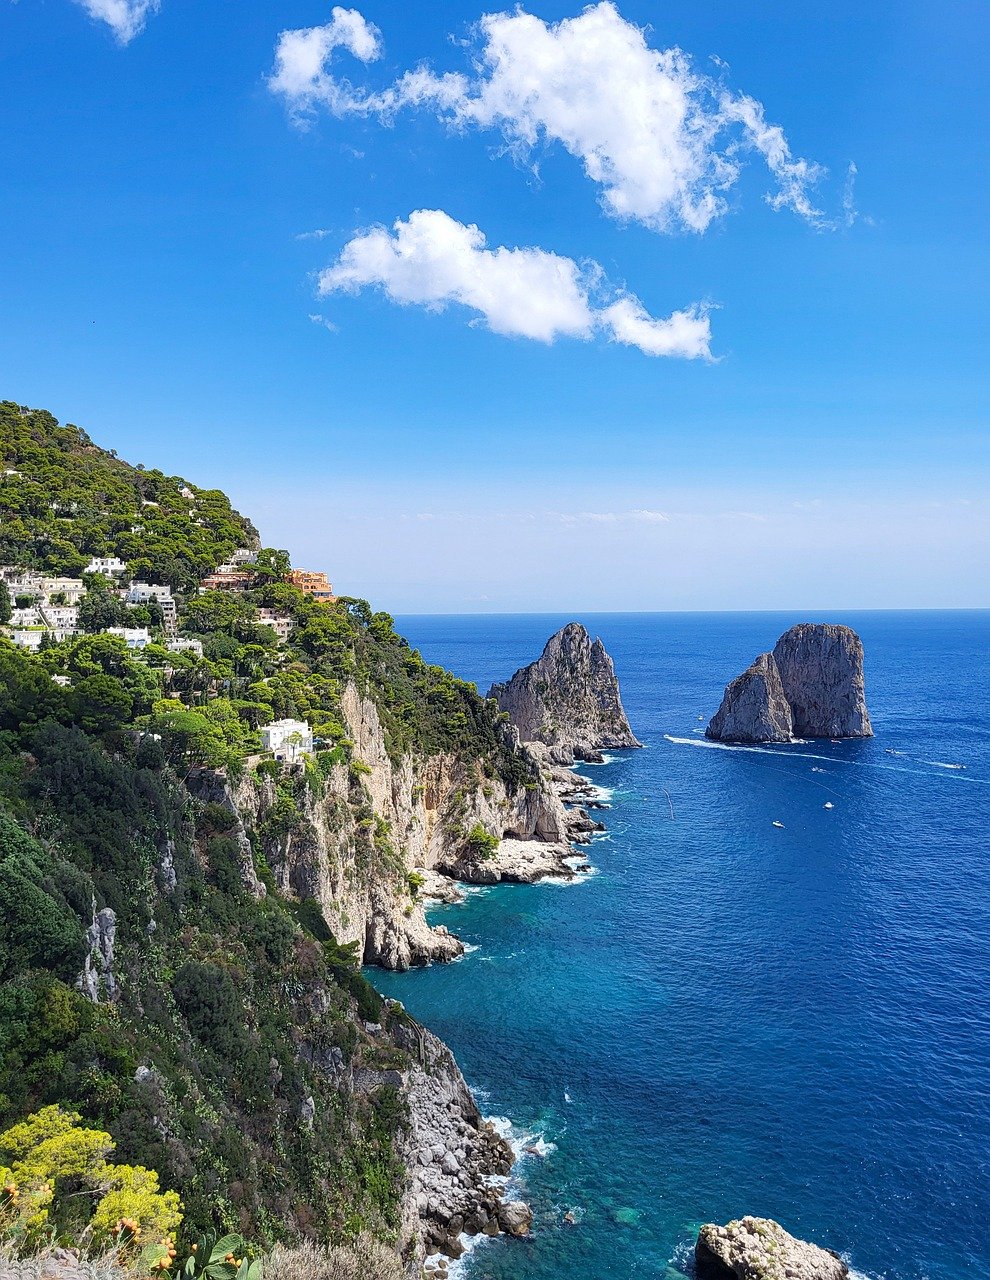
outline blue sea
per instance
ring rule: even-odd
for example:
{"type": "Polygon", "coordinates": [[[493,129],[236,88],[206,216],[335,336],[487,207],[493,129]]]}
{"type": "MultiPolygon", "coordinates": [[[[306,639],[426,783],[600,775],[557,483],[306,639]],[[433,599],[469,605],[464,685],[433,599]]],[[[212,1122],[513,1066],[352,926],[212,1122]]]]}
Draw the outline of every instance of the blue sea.
{"type": "MultiPolygon", "coordinates": [[[[475,948],[459,962],[398,975],[369,970],[373,982],[448,1040],[487,1114],[511,1120],[518,1141],[547,1153],[522,1157],[513,1184],[534,1206],[537,1227],[530,1241],[483,1241],[461,1266],[469,1280],[595,1280],[686,1275],[698,1224],[752,1214],[774,1217],[795,1234],[839,1250],[859,1274],[878,1280],[982,1280],[990,1271],[990,612],[872,612],[822,617],[791,614],[589,615],[578,619],[602,637],[615,662],[629,719],[647,749],[621,753],[583,771],[612,797],[605,835],[589,848],[596,873],[574,885],[500,886],[470,893],[465,903],[431,913],[475,948]],[[796,621],[844,621],[864,640],[874,740],[754,749],[707,746],[700,735],[726,684],[796,621]]],[[[569,616],[401,617],[398,627],[427,658],[486,688],[539,655],[545,641],[569,616]]]]}

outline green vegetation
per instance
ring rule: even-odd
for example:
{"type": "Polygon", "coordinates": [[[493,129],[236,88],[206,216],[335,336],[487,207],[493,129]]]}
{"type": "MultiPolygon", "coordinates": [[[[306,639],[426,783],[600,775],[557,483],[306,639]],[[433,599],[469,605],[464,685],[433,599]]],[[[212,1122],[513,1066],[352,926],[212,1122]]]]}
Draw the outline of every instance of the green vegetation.
{"type": "Polygon", "coordinates": [[[498,849],[499,843],[498,837],[489,834],[480,822],[475,824],[468,833],[465,842],[469,855],[479,860],[491,860],[495,855],[498,849]]]}
{"type": "Polygon", "coordinates": [[[249,545],[257,538],[252,525],[232,509],[226,496],[215,490],[203,490],[156,470],[130,466],[93,444],[86,432],[72,425],[60,426],[51,414],[0,401],[0,470],[16,473],[0,476],[0,563],[22,564],[54,573],[78,576],[94,556],[117,556],[127,564],[132,577],[187,590],[238,547],[249,545]]]}
{"type": "MultiPolygon", "coordinates": [[[[262,548],[245,592],[199,591],[197,582],[237,548],[256,544],[256,533],[220,493],[126,464],[49,415],[0,403],[0,479],[0,562],[79,577],[93,556],[119,556],[132,576],[173,588],[180,638],[200,640],[203,652],[169,650],[158,605],[129,609],[99,575],[88,575],[80,610],[82,633],[30,655],[0,636],[0,1126],[55,1123],[62,1142],[105,1162],[113,1148],[128,1174],[102,1176],[118,1219],[102,1214],[94,1244],[126,1218],[161,1247],[176,1227],[151,1211],[181,1194],[183,1244],[218,1233],[242,1232],[261,1246],[303,1233],[338,1242],[395,1232],[403,1170],[396,1149],[407,1120],[402,1095],[384,1085],[361,1094],[332,1086],[359,1067],[383,1071],[408,1063],[404,1052],[366,1031],[366,1024],[390,1025],[392,1015],[362,974],[356,948],[337,941],[315,900],[282,895],[275,875],[288,844],[309,838],[314,801],[322,801],[322,820],[351,832],[354,876],[386,877],[411,910],[423,878],[409,873],[367,791],[367,767],[352,755],[341,704],[349,684],[376,706],[391,757],[445,755],[467,790],[501,781],[511,792],[536,781],[491,702],[408,647],[389,618],[356,598],[317,603],[287,582],[288,554],[262,548]],[[258,727],[286,716],[306,720],[314,728],[316,754],[294,767],[263,757],[258,727]],[[104,907],[116,913],[112,990],[85,933],[104,907]],[[242,778],[265,800],[248,829],[217,795],[242,778]],[[102,631],[111,625],[148,625],[156,641],[139,653],[102,631]],[[103,999],[94,1004],[76,984],[86,963],[103,999]],[[287,644],[262,620],[261,609],[290,620],[287,644]]],[[[94,1163],[37,1177],[53,1186],[50,1200],[21,1243],[54,1244],[96,1219],[94,1163]]],[[[488,857],[497,841],[478,825],[466,838],[476,857],[488,857]]],[[[237,1280],[226,1254],[243,1261],[240,1243],[217,1261],[209,1280],[237,1280]]],[[[0,1156],[21,1196],[22,1181],[0,1141],[0,1156]]],[[[10,614],[10,592],[0,589],[0,619],[10,614]]],[[[6,1205],[8,1225],[24,1216],[6,1205]]]]}

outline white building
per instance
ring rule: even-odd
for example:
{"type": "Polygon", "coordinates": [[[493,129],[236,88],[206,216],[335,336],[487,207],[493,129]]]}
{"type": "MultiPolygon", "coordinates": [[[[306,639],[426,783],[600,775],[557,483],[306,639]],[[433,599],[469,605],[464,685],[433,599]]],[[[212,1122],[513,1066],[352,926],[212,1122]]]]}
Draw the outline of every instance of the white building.
{"type": "Polygon", "coordinates": [[[65,603],[70,606],[78,604],[85,593],[85,587],[81,579],[62,577],[41,577],[38,582],[38,592],[47,599],[56,596],[64,597],[65,603]]]}
{"type": "Polygon", "coordinates": [[[167,645],[168,650],[174,652],[190,652],[201,658],[203,655],[203,642],[194,638],[177,638],[169,641],[167,645]]]}
{"type": "Polygon", "coordinates": [[[85,572],[90,573],[97,573],[109,578],[123,575],[126,570],[126,564],[117,557],[94,557],[87,566],[85,572]]]}
{"type": "Polygon", "coordinates": [[[8,625],[14,629],[21,629],[42,626],[42,619],[39,611],[34,605],[22,608],[12,608],[11,615],[8,625]]]}
{"type": "Polygon", "coordinates": [[[257,562],[257,553],[248,549],[237,549],[232,553],[231,562],[234,566],[240,568],[247,564],[253,564],[257,562]]]}
{"type": "Polygon", "coordinates": [[[280,641],[284,642],[288,640],[292,625],[292,621],[289,615],[280,613],[270,608],[258,608],[257,613],[257,620],[259,624],[269,627],[274,630],[280,641]]]}
{"type": "Polygon", "coordinates": [[[105,634],[113,635],[123,638],[129,650],[143,650],[151,641],[150,630],[145,628],[109,627],[105,634]]]}
{"type": "Polygon", "coordinates": [[[37,651],[40,647],[44,635],[51,634],[40,628],[16,629],[10,633],[10,638],[15,645],[31,651],[37,651]]]}
{"type": "Polygon", "coordinates": [[[45,603],[37,610],[42,620],[49,628],[74,633],[78,631],[78,621],[79,607],[70,605],[56,606],[45,603]]]}
{"type": "Polygon", "coordinates": [[[170,633],[175,631],[177,623],[177,608],[171,592],[171,588],[166,585],[154,584],[132,581],[125,595],[126,602],[131,606],[148,604],[154,601],[158,603],[162,611],[164,627],[170,633]]]}
{"type": "Polygon", "coordinates": [[[260,727],[260,733],[264,749],[272,752],[276,759],[294,761],[304,754],[311,754],[313,750],[313,733],[308,723],[293,719],[283,719],[260,727]]]}

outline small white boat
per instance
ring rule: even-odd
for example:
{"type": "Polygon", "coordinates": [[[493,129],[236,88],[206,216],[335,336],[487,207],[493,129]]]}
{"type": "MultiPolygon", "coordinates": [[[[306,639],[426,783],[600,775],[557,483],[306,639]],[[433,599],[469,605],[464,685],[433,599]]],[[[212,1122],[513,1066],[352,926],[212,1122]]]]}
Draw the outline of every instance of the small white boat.
{"type": "Polygon", "coordinates": [[[826,810],[830,810],[834,808],[833,802],[825,802],[824,806],[823,806],[826,810]]]}
{"type": "Polygon", "coordinates": [[[783,829],[784,825],[781,821],[774,820],[772,824],[775,828],[783,829]]]}

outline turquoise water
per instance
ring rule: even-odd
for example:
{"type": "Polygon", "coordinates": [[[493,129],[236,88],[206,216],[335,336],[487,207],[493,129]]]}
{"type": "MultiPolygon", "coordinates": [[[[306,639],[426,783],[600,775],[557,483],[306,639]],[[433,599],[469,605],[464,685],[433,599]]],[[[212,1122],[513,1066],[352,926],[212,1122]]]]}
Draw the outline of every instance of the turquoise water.
{"type": "MultiPolygon", "coordinates": [[[[598,873],[577,885],[499,886],[432,914],[476,948],[457,964],[398,975],[371,971],[372,980],[450,1042],[485,1111],[552,1145],[548,1156],[524,1156],[516,1176],[537,1214],[531,1241],[479,1245],[464,1267],[471,1280],[556,1280],[679,1276],[699,1223],[753,1213],[779,1218],[792,1232],[843,1251],[857,1271],[879,1280],[955,1280],[990,1275],[990,612],[842,615],[864,638],[873,741],[730,750],[700,745],[698,731],[717,706],[724,684],[803,615],[599,615],[580,619],[603,638],[616,663],[630,720],[646,747],[585,771],[613,794],[607,835],[590,849],[598,873]],[[562,1222],[568,1208],[581,1218],[575,1227],[562,1222]]],[[[422,652],[484,688],[533,658],[565,617],[402,617],[399,627],[422,652]]]]}

